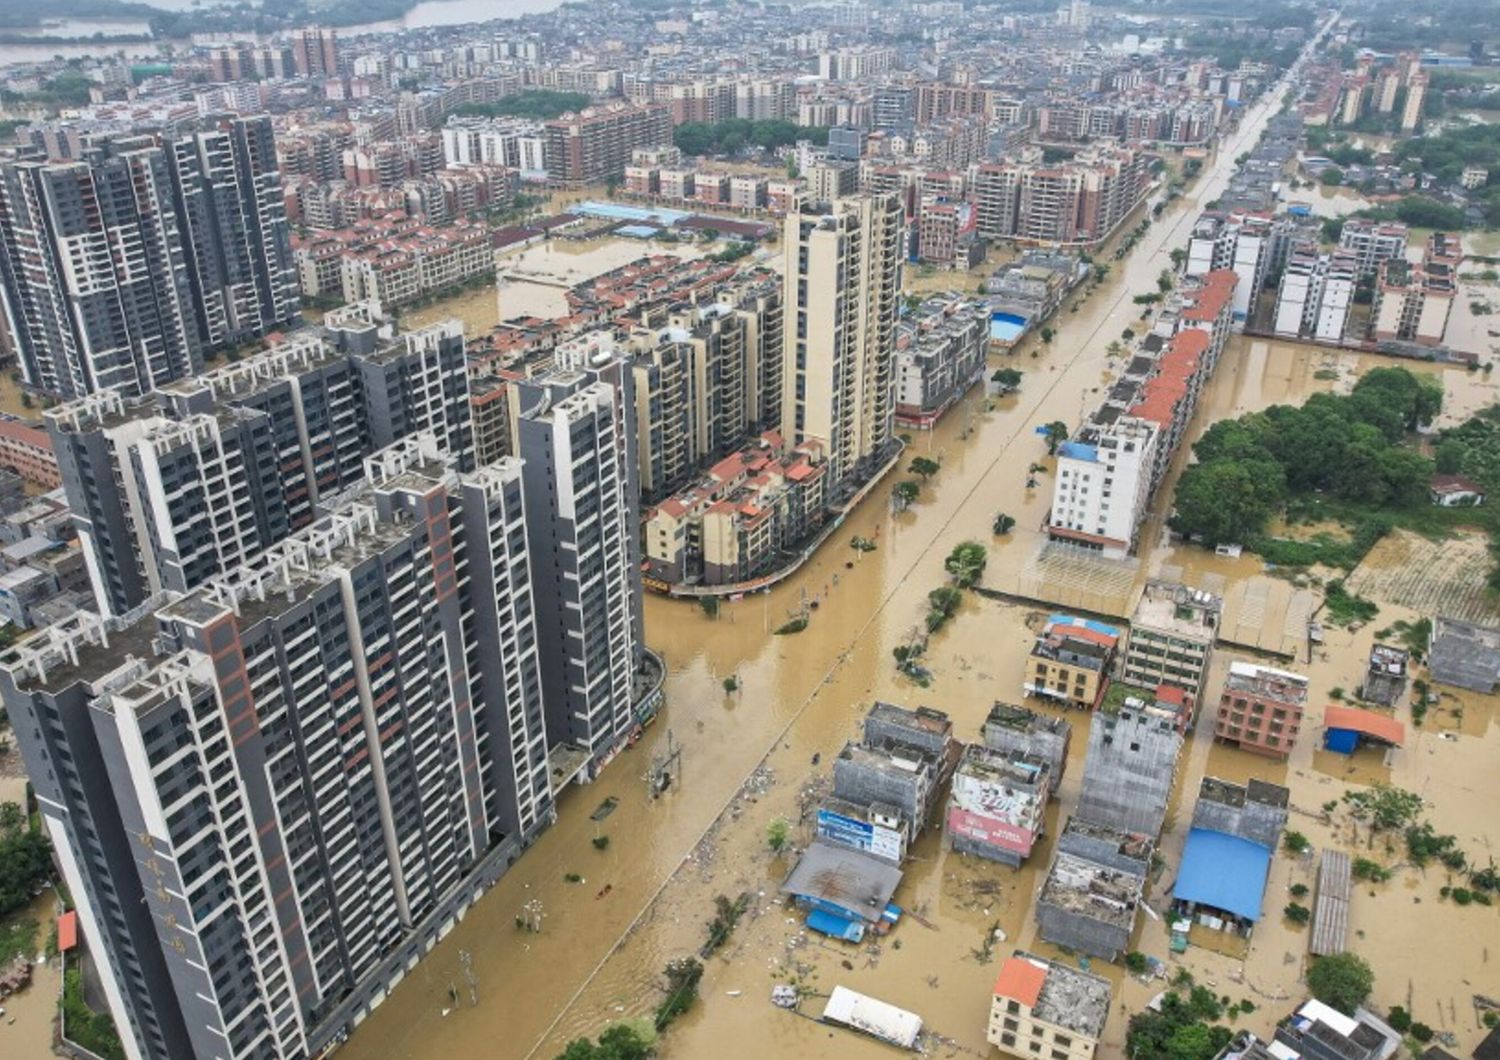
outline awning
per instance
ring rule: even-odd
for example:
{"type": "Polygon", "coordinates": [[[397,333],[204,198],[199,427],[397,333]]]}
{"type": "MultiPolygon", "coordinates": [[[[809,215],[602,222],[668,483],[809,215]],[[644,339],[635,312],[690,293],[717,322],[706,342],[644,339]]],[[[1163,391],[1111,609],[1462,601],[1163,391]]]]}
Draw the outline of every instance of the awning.
{"type": "Polygon", "coordinates": [[[58,930],[57,943],[59,951],[65,953],[76,947],[78,941],[77,928],[77,914],[74,910],[63,913],[58,922],[58,930]]]}

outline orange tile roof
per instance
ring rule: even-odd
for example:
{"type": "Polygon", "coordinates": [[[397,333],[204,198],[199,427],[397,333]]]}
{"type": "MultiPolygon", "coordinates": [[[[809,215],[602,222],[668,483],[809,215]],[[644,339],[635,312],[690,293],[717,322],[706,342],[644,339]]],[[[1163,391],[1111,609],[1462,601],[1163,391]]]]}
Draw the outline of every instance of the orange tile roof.
{"type": "Polygon", "coordinates": [[[1046,978],[1046,969],[1024,958],[1010,957],[1002,967],[994,988],[994,995],[1016,1000],[1028,1008],[1035,1008],[1046,978]]]}
{"type": "Polygon", "coordinates": [[[1349,729],[1396,746],[1404,744],[1405,727],[1397,720],[1374,712],[1357,708],[1329,705],[1325,711],[1324,724],[1326,728],[1349,729]]]}
{"type": "Polygon", "coordinates": [[[1201,288],[1186,295],[1193,300],[1182,312],[1183,319],[1199,321],[1211,321],[1217,318],[1227,304],[1238,281],[1238,276],[1231,270],[1222,269],[1211,271],[1203,276],[1201,288]]]}

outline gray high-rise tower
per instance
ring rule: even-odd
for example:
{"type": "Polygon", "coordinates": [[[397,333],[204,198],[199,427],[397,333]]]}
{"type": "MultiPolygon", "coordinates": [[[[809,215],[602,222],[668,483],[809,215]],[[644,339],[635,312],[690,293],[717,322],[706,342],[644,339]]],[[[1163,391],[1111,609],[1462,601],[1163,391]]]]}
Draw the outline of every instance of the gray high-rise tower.
{"type": "Polygon", "coordinates": [[[68,399],[110,388],[141,394],[201,370],[204,352],[235,346],[297,321],[299,297],[269,118],[215,118],[205,130],[174,139],[135,136],[90,145],[76,161],[21,159],[0,167],[0,301],[29,386],[68,399]]]}
{"type": "Polygon", "coordinates": [[[401,443],[370,458],[367,483],[305,529],[193,591],[112,620],[81,612],[0,658],[0,688],[79,917],[93,969],[131,1060],[225,1057],[300,1060],[332,1046],[373,1008],[552,819],[537,630],[527,555],[525,500],[519,461],[507,458],[465,476],[439,461],[437,444],[427,437],[401,443]]]}

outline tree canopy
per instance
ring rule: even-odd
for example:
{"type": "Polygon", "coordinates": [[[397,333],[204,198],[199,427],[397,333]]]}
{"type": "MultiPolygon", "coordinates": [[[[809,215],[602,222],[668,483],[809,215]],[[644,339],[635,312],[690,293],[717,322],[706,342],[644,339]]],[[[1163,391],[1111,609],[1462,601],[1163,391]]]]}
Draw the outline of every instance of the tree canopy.
{"type": "Polygon", "coordinates": [[[452,113],[460,115],[476,115],[489,117],[510,116],[544,120],[554,119],[565,113],[581,110],[591,103],[590,97],[582,93],[536,89],[519,92],[491,103],[465,103],[454,107],[452,113]]]}
{"type": "Polygon", "coordinates": [[[24,813],[18,803],[0,803],[0,917],[29,904],[35,889],[51,879],[52,866],[50,846],[44,834],[28,828],[24,813]]]}
{"type": "Polygon", "coordinates": [[[1432,469],[1431,461],[1403,443],[1408,433],[1430,423],[1442,406],[1441,388],[1401,367],[1381,368],[1366,372],[1349,395],[1317,394],[1300,407],[1274,406],[1265,411],[1215,423],[1194,446],[1195,463],[1186,470],[1178,483],[1172,526],[1177,532],[1200,538],[1208,546],[1229,542],[1244,542],[1262,531],[1290,495],[1320,492],[1368,506],[1423,504],[1432,469]]]}
{"type": "Polygon", "coordinates": [[[1319,958],[1307,972],[1307,985],[1312,996],[1347,1015],[1352,1015],[1370,994],[1374,983],[1373,971],[1365,959],[1355,954],[1346,952],[1319,958]]]}
{"type": "Polygon", "coordinates": [[[677,126],[673,131],[673,142],[685,155],[734,154],[749,146],[770,150],[791,145],[803,139],[816,143],[826,143],[828,130],[820,127],[803,127],[784,120],[753,120],[737,118],[718,123],[688,122],[677,126]]]}

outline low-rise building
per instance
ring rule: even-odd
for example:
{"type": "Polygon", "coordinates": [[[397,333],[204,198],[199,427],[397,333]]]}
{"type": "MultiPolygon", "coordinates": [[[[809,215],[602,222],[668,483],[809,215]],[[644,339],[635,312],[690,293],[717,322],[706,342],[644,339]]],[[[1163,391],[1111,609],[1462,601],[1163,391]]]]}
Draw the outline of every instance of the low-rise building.
{"type": "Polygon", "coordinates": [[[772,571],[795,547],[808,541],[822,525],[825,515],[825,462],[823,445],[811,439],[787,450],[777,432],[767,432],[746,447],[715,464],[695,485],[658,503],[647,515],[644,528],[647,582],[716,585],[738,585],[772,571]]]}
{"type": "Polygon", "coordinates": [[[1002,965],[994,990],[986,1039],[1002,1053],[1028,1060],[1043,1056],[1058,1060],[1092,1060],[1108,1016],[1112,992],[1109,981],[1093,974],[1019,950],[1002,965]]]}
{"type": "Polygon", "coordinates": [[[1119,637],[1119,631],[1102,623],[1065,615],[1052,615],[1047,621],[1042,632],[1038,635],[1028,658],[1024,689],[1027,694],[1051,699],[1078,709],[1091,710],[1098,706],[1107,686],[1119,637]]]}
{"type": "Polygon", "coordinates": [[[1046,941],[1106,960],[1114,960],[1128,949],[1154,847],[1151,837],[1092,824],[1073,817],[1059,836],[1055,858],[1039,893],[1035,909],[1039,936],[1046,941]]]}
{"type": "Polygon", "coordinates": [[[1407,650],[1386,644],[1377,643],[1372,647],[1368,660],[1366,672],[1360,690],[1360,698],[1387,707],[1394,707],[1404,694],[1407,682],[1410,654],[1407,650]]]}
{"type": "Polygon", "coordinates": [[[1247,937],[1261,917],[1270,864],[1286,823],[1289,792],[1285,787],[1254,780],[1243,786],[1208,777],[1203,780],[1172,894],[1174,913],[1208,928],[1247,937]]]}
{"type": "Polygon", "coordinates": [[[1200,701],[1203,680],[1207,672],[1222,612],[1222,598],[1205,590],[1196,590],[1176,583],[1153,579],[1146,584],[1133,616],[1125,654],[1122,676],[1128,683],[1149,687],[1164,683],[1176,685],[1192,696],[1195,702],[1200,701]]]}
{"type": "Polygon", "coordinates": [[[1006,753],[1017,751],[1044,759],[1048,764],[1048,780],[1052,793],[1056,793],[1065,773],[1071,736],[1071,726],[1066,719],[1038,712],[1025,707],[997,702],[992,707],[982,729],[983,743],[990,749],[1006,753]]]}
{"type": "Polygon", "coordinates": [[[1455,474],[1438,474],[1431,477],[1429,484],[1429,492],[1431,503],[1443,507],[1467,507],[1484,505],[1487,495],[1482,485],[1464,476],[1455,474]]]}
{"type": "Polygon", "coordinates": [[[1484,693],[1493,693],[1500,685],[1500,628],[1476,624],[1438,615],[1434,620],[1430,641],[1428,667],[1434,682],[1484,693]]]}
{"type": "Polygon", "coordinates": [[[1361,1007],[1351,1017],[1315,999],[1309,999],[1278,1024],[1269,1051],[1285,1060],[1388,1060],[1402,1047],[1401,1035],[1369,1011],[1361,1007]]]}
{"type": "Polygon", "coordinates": [[[1030,855],[1037,840],[1041,837],[1049,791],[1049,767],[1045,759],[1018,751],[1002,753],[979,744],[967,746],[953,776],[944,824],[952,849],[1018,868],[1030,855]]]}
{"type": "Polygon", "coordinates": [[[45,490],[56,489],[61,483],[59,467],[50,439],[45,429],[8,416],[0,416],[0,468],[13,471],[26,481],[45,490]]]}
{"type": "Polygon", "coordinates": [[[1307,700],[1308,679],[1302,675],[1242,661],[1234,661],[1221,694],[1215,728],[1216,739],[1255,753],[1282,760],[1289,756],[1297,741],[1307,700]]]}

